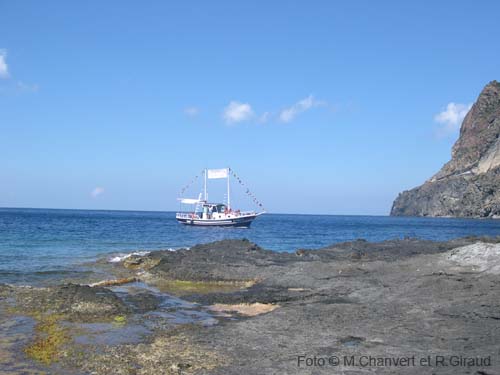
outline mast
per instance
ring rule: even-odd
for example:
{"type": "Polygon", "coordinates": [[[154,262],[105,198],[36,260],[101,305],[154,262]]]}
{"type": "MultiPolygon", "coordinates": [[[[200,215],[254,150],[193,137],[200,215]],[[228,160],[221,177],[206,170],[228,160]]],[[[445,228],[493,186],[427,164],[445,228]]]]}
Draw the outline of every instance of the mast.
{"type": "Polygon", "coordinates": [[[208,201],[207,196],[207,169],[205,169],[204,172],[204,200],[207,202],[208,201]]]}
{"type": "Polygon", "coordinates": [[[229,174],[230,168],[227,168],[227,201],[228,209],[230,209],[231,208],[230,203],[230,176],[229,174]]]}

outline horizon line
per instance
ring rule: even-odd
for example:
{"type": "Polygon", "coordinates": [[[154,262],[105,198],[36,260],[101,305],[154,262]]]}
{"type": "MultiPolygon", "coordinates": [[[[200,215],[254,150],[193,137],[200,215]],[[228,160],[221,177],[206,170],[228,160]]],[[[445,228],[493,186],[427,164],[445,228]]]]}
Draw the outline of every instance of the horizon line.
{"type": "MultiPolygon", "coordinates": [[[[117,212],[147,212],[170,213],[174,213],[179,211],[173,210],[150,210],[128,209],[103,209],[81,208],[60,208],[38,207],[16,207],[0,206],[0,210],[6,209],[9,210],[19,209],[34,210],[49,210],[72,211],[95,211],[108,212],[112,211],[117,212]]],[[[385,217],[392,217],[388,214],[350,214],[314,213],[300,213],[278,212],[267,212],[266,210],[265,214],[270,215],[298,215],[321,216],[362,216],[385,217]]]]}

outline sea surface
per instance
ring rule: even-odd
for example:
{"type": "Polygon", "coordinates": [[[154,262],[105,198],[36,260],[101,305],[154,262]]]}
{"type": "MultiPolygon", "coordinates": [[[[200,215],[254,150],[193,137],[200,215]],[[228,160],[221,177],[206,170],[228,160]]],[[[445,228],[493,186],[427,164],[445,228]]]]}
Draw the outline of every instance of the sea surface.
{"type": "Polygon", "coordinates": [[[132,252],[161,249],[176,249],[202,243],[230,238],[246,238],[267,249],[278,251],[294,251],[299,248],[320,248],[332,244],[361,238],[372,241],[411,237],[434,240],[444,240],[471,235],[500,236],[500,220],[396,217],[382,216],[293,215],[289,214],[266,214],[256,219],[250,229],[234,228],[205,228],[185,226],[177,223],[173,212],[105,211],[0,208],[0,283],[27,284],[40,284],[49,279],[55,280],[86,272],[84,264],[106,257],[111,261],[132,252]]]}

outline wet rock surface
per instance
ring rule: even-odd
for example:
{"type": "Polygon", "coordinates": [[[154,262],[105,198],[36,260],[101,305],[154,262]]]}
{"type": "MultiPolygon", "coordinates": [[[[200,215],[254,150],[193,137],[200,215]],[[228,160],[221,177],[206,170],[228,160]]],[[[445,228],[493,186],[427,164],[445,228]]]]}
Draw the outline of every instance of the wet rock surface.
{"type": "MultiPolygon", "coordinates": [[[[222,313],[213,317],[219,323],[207,325],[190,322],[154,329],[141,342],[102,346],[62,358],[59,365],[94,374],[206,374],[365,374],[424,374],[497,374],[500,370],[500,238],[465,238],[446,242],[435,242],[410,239],[371,243],[361,240],[339,244],[317,250],[299,250],[294,253],[278,253],[267,251],[245,240],[228,240],[193,247],[189,250],[155,252],[134,259],[134,272],[143,280],[162,280],[168,285],[187,283],[191,287],[182,293],[182,301],[196,307],[189,314],[201,313],[215,305],[222,313]],[[341,363],[337,366],[307,366],[301,358],[355,357],[356,361],[363,356],[382,358],[415,358],[415,366],[384,366],[341,363]],[[488,358],[491,361],[457,366],[420,365],[418,360],[429,357],[488,358]],[[235,290],[226,289],[227,283],[240,285],[235,290]],[[205,283],[212,285],[208,290],[199,286],[205,283]]],[[[108,307],[113,314],[123,314],[125,326],[134,319],[148,319],[164,306],[156,293],[145,290],[123,296],[123,289],[67,285],[34,291],[0,285],[0,295],[14,296],[22,307],[30,307],[38,300],[77,321],[97,317],[95,310],[87,315],[73,308],[84,303],[108,307]]],[[[167,312],[176,310],[173,302],[167,312]]]]}
{"type": "Polygon", "coordinates": [[[68,284],[64,285],[44,288],[37,288],[25,287],[15,288],[16,304],[16,308],[21,311],[27,312],[50,313],[64,314],[70,320],[86,321],[100,319],[109,318],[115,315],[127,314],[131,311],[122,300],[114,293],[107,288],[97,287],[91,287],[86,285],[68,284]]]}

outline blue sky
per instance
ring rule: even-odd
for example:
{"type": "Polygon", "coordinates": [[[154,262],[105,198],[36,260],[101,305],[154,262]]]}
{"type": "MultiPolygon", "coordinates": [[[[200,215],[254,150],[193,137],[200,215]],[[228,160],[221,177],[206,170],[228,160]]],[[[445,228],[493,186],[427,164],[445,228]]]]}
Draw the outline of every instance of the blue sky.
{"type": "MultiPolygon", "coordinates": [[[[206,2],[58,1],[0,1],[0,206],[156,210],[176,210],[179,189],[203,168],[231,166],[271,212],[386,215],[398,192],[421,184],[447,161],[463,115],[487,82],[499,78],[500,58],[498,18],[499,2],[303,1],[206,2]]],[[[250,201],[241,200],[241,206],[251,208],[250,201]]]]}

